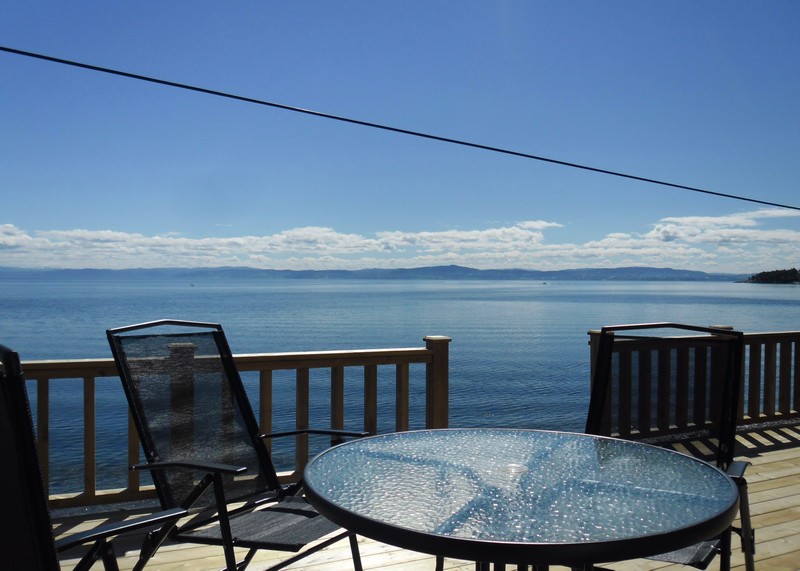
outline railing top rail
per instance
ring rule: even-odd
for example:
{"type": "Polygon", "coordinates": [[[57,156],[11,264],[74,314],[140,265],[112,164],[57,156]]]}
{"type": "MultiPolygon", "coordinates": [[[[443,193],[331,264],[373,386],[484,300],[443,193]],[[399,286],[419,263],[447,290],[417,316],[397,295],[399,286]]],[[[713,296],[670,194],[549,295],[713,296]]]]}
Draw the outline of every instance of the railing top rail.
{"type": "Polygon", "coordinates": [[[800,331],[785,331],[783,332],[770,332],[748,333],[744,334],[745,342],[769,341],[783,339],[800,339],[800,331]]]}
{"type": "MultiPolygon", "coordinates": [[[[309,368],[322,368],[334,366],[357,366],[361,364],[425,363],[432,360],[433,351],[425,346],[415,348],[397,348],[321,351],[238,354],[233,357],[243,370],[272,369],[291,369],[299,366],[309,368]]],[[[28,379],[45,378],[70,378],[86,376],[105,377],[117,376],[116,366],[112,358],[91,359],[33,360],[23,362],[23,369],[28,379]]]]}
{"type": "Polygon", "coordinates": [[[116,366],[112,358],[103,358],[99,359],[75,359],[53,360],[41,360],[23,361],[22,365],[27,379],[44,378],[71,378],[87,376],[102,377],[108,377],[117,376],[116,366]]]}
{"type": "MultiPolygon", "coordinates": [[[[783,338],[800,338],[800,331],[778,331],[776,332],[766,332],[744,333],[743,335],[745,342],[750,342],[762,340],[771,340],[783,338]]],[[[673,336],[668,337],[676,339],[685,338],[707,337],[701,335],[697,336],[691,335],[686,336],[678,335],[673,336]]],[[[587,332],[590,336],[595,335],[599,335],[602,331],[599,329],[594,329],[587,332]]]]}
{"type": "Polygon", "coordinates": [[[235,356],[236,361],[242,370],[247,370],[260,368],[269,369],[288,369],[300,367],[309,368],[322,368],[340,365],[344,366],[349,365],[409,362],[423,363],[428,362],[432,359],[433,352],[425,347],[420,348],[410,348],[340,351],[301,352],[283,353],[242,354],[235,356]]]}
{"type": "Polygon", "coordinates": [[[345,356],[349,358],[363,356],[367,357],[389,355],[418,355],[432,352],[424,347],[412,347],[407,348],[364,349],[360,350],[339,350],[294,352],[268,353],[249,353],[236,355],[236,358],[243,361],[252,360],[263,360],[326,359],[335,358],[341,356],[345,356]]]}

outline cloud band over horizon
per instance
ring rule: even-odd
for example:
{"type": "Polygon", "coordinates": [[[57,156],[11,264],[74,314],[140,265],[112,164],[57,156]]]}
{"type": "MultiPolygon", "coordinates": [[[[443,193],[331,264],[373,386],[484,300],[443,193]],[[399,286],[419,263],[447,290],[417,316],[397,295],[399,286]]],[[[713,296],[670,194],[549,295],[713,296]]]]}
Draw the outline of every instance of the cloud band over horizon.
{"type": "Polygon", "coordinates": [[[395,230],[366,235],[340,232],[333,228],[313,226],[293,228],[265,236],[214,237],[194,238],[170,234],[153,236],[109,230],[25,230],[10,224],[0,224],[0,266],[35,268],[95,268],[116,269],[133,268],[245,266],[264,269],[347,269],[416,267],[455,264],[484,269],[533,269],[542,270],[639,265],[728,273],[750,273],[781,268],[764,267],[765,260],[785,260],[785,267],[795,267],[800,260],[800,232],[779,227],[780,219],[800,216],[800,212],[778,209],[763,209],[730,215],[695,217],[666,217],[656,222],[645,233],[614,233],[580,244],[556,243],[546,238],[547,232],[566,226],[560,222],[533,220],[480,229],[458,229],[410,232],[395,230]]]}

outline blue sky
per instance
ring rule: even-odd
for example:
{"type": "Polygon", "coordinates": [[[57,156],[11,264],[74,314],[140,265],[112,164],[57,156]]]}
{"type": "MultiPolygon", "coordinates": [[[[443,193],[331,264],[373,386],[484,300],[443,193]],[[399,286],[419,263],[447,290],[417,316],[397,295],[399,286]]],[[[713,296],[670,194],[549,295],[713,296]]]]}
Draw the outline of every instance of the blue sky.
{"type": "MultiPolygon", "coordinates": [[[[800,212],[690,192],[352,125],[0,53],[0,266],[51,267],[142,267],[234,265],[297,269],[397,267],[455,264],[484,268],[552,269],[641,265],[743,273],[800,266],[800,212]]],[[[10,0],[0,8],[0,45],[279,103],[765,201],[800,207],[800,3],[789,0],[767,2],[715,1],[415,1],[71,2],[10,0]]]]}

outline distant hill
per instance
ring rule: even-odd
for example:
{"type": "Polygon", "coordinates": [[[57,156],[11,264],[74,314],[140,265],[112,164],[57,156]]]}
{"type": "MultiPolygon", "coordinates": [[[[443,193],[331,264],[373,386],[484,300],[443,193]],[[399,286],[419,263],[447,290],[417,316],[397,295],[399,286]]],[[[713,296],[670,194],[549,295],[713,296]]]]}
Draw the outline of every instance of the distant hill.
{"type": "Polygon", "coordinates": [[[417,268],[345,270],[265,270],[243,267],[131,269],[116,270],[96,269],[40,269],[0,268],[0,277],[23,277],[32,278],[50,275],[65,278],[101,277],[110,278],[165,277],[191,279],[216,276],[234,278],[273,279],[362,279],[399,280],[416,279],[439,280],[529,280],[544,281],[553,280],[638,281],[720,281],[724,282],[745,281],[752,277],[745,274],[708,273],[704,272],[666,268],[638,267],[608,268],[593,268],[547,271],[514,269],[483,270],[460,266],[452,265],[417,268]]]}

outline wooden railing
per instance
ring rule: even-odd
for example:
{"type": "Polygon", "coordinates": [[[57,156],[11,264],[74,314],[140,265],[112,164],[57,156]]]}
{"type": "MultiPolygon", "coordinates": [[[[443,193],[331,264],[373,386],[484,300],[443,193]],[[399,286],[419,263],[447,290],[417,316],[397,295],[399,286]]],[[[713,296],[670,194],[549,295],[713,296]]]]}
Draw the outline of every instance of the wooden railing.
{"type": "MultiPolygon", "coordinates": [[[[753,425],[775,425],[800,421],[800,332],[745,333],[745,352],[739,404],[738,425],[743,428],[753,425]]],[[[615,373],[620,381],[617,385],[631,391],[631,362],[651,362],[655,345],[642,340],[631,341],[619,340],[614,347],[615,352],[624,351],[627,358],[617,360],[615,373]]],[[[672,411],[675,406],[675,395],[681,393],[681,387],[673,387],[673,391],[640,390],[636,387],[638,399],[650,399],[649,402],[639,402],[638,407],[643,410],[672,411]],[[659,402],[666,397],[674,402],[659,402]]],[[[698,425],[715,420],[702,417],[705,408],[696,406],[690,419],[678,409],[668,423],[672,425],[664,430],[676,429],[675,423],[690,422],[698,425]]],[[[591,370],[594,370],[599,331],[590,331],[591,370]]],[[[657,367],[652,366],[647,375],[638,374],[638,382],[656,385],[657,367]]],[[[695,338],[700,345],[703,337],[681,336],[680,345],[685,348],[695,338]]],[[[658,348],[665,352],[675,349],[679,343],[672,345],[661,340],[658,348]]],[[[676,379],[688,378],[688,371],[675,370],[672,376],[676,379]]],[[[688,360],[677,359],[673,366],[678,368],[691,366],[688,360]]],[[[613,402],[630,402],[630,395],[616,395],[613,402]]],[[[703,355],[710,359],[712,352],[699,352],[695,355],[703,355]]],[[[714,387],[710,387],[710,394],[714,395],[714,387]]]]}
{"type": "Polygon", "coordinates": [[[779,423],[783,421],[791,421],[800,417],[800,332],[787,332],[783,333],[757,333],[745,335],[746,350],[740,419],[742,424],[767,423],[779,423]]]}
{"type": "MultiPolygon", "coordinates": [[[[295,428],[305,428],[311,424],[309,401],[319,388],[311,389],[311,371],[327,371],[330,403],[330,424],[332,428],[352,428],[353,418],[345,418],[345,390],[359,392],[363,417],[356,422],[365,431],[376,433],[381,424],[383,430],[406,430],[413,426],[439,428],[448,426],[449,404],[449,337],[425,337],[426,347],[415,348],[236,355],[235,359],[242,375],[257,375],[258,414],[263,432],[273,431],[275,405],[273,395],[275,386],[286,381],[286,373],[294,385],[295,428]],[[424,393],[424,408],[419,412],[408,405],[413,386],[424,393]],[[385,408],[378,407],[388,391],[394,401],[393,419],[386,419],[385,408]]],[[[97,392],[106,383],[120,383],[112,359],[91,360],[29,361],[23,363],[33,403],[44,479],[48,489],[51,478],[51,410],[57,410],[61,403],[52,400],[53,388],[65,381],[79,382],[82,388],[82,418],[70,419],[75,439],[83,439],[82,463],[83,483],[78,492],[51,494],[51,507],[69,507],[137,500],[155,496],[152,487],[140,482],[138,472],[125,472],[126,485],[122,488],[98,489],[98,461],[96,439],[105,428],[97,426],[97,392]]],[[[759,423],[770,424],[800,421],[800,332],[747,333],[739,419],[741,426],[759,423]]],[[[294,467],[283,477],[295,479],[309,457],[307,443],[301,438],[295,442],[294,467]]],[[[140,448],[132,422],[127,423],[127,465],[139,462],[140,448]]],[[[593,366],[597,332],[589,332],[593,366]]],[[[651,398],[658,400],[656,391],[651,398]]]]}
{"type": "MultiPolygon", "coordinates": [[[[379,422],[379,396],[391,391],[394,402],[394,417],[391,430],[408,430],[412,421],[426,428],[443,428],[448,426],[449,404],[449,337],[425,336],[426,347],[343,351],[275,353],[236,355],[235,360],[242,375],[258,374],[258,415],[263,433],[273,431],[273,394],[276,383],[284,381],[274,378],[275,371],[294,371],[295,429],[311,427],[310,401],[313,396],[310,386],[311,370],[329,370],[330,428],[345,428],[345,390],[356,384],[351,375],[345,375],[345,370],[362,369],[363,375],[355,390],[362,394],[363,421],[356,422],[365,431],[377,434],[379,422]],[[423,419],[413,419],[415,412],[409,405],[412,386],[424,384],[424,395],[423,419]],[[389,389],[379,382],[379,370],[389,369],[394,382],[389,389]],[[419,371],[413,365],[420,365],[425,370],[419,371]]],[[[140,483],[139,471],[126,471],[127,486],[120,489],[98,489],[98,452],[96,444],[98,433],[96,397],[101,383],[120,382],[112,359],[89,360],[27,361],[22,363],[34,407],[37,437],[45,486],[51,490],[51,410],[59,405],[51,396],[53,387],[64,381],[77,379],[82,383],[83,397],[82,419],[72,419],[75,437],[83,440],[83,480],[82,491],[50,494],[51,508],[72,507],[140,500],[155,497],[152,486],[140,483]]],[[[309,457],[308,439],[298,436],[295,440],[294,468],[281,475],[286,480],[297,479],[309,457]]],[[[133,422],[129,419],[127,425],[127,466],[140,462],[140,448],[133,422]]]]}

